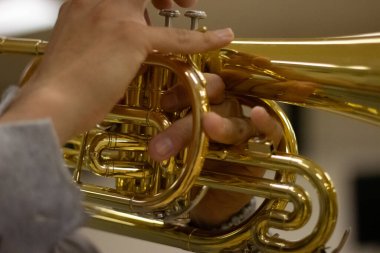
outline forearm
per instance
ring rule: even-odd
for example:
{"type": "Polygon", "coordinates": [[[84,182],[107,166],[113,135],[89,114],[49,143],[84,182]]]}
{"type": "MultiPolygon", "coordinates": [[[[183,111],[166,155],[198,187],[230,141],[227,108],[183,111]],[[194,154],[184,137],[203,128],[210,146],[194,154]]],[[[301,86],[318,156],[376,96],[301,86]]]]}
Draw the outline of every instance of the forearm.
{"type": "MultiPolygon", "coordinates": [[[[34,92],[34,97],[33,95],[29,96],[24,94],[20,94],[0,119],[1,124],[9,123],[13,123],[38,120],[45,119],[50,119],[54,127],[57,131],[59,140],[65,139],[66,132],[71,132],[70,129],[65,129],[62,127],[60,122],[66,118],[64,114],[60,113],[62,106],[57,106],[59,99],[53,98],[53,96],[49,96],[45,97],[38,94],[35,94],[39,92],[34,92]],[[52,101],[56,103],[53,107],[52,101]]],[[[73,126],[68,125],[69,128],[73,126]]]]}
{"type": "Polygon", "coordinates": [[[96,114],[96,108],[91,111],[85,109],[87,103],[95,103],[84,96],[78,99],[79,94],[73,94],[76,92],[62,92],[48,85],[31,83],[20,89],[14,100],[0,117],[0,123],[7,123],[25,121],[30,121],[44,119],[49,119],[51,122],[61,145],[62,145],[71,137],[91,127],[95,119],[101,120],[104,115],[104,108],[100,114],[96,114]]]}

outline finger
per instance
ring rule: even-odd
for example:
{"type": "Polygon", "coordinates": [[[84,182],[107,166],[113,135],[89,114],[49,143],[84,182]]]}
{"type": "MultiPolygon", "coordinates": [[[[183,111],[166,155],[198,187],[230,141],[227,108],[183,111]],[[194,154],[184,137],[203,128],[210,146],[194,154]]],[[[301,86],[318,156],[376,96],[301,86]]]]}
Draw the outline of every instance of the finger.
{"type": "Polygon", "coordinates": [[[283,133],[282,126],[281,128],[280,124],[262,107],[257,106],[252,109],[250,114],[251,118],[252,125],[257,129],[258,134],[266,137],[266,139],[273,141],[274,145],[277,147],[282,139],[283,133]]]}
{"type": "Polygon", "coordinates": [[[176,3],[180,6],[185,8],[190,7],[196,4],[197,2],[197,0],[175,0],[176,3]]]}
{"type": "Polygon", "coordinates": [[[211,104],[219,104],[223,102],[225,97],[225,85],[222,79],[219,75],[207,73],[204,73],[207,82],[206,89],[208,99],[211,104]]]}
{"type": "Polygon", "coordinates": [[[84,0],[80,1],[76,0],[69,0],[64,2],[60,7],[58,15],[57,20],[51,34],[51,39],[48,45],[48,51],[52,51],[55,45],[55,41],[61,40],[63,32],[62,31],[71,23],[76,21],[75,19],[85,16],[90,12],[91,12],[92,8],[98,4],[99,0],[93,0],[95,1],[88,0],[84,0]]]}
{"type": "Polygon", "coordinates": [[[226,144],[240,144],[244,142],[254,134],[254,130],[251,126],[250,121],[243,118],[225,118],[221,116],[214,112],[209,112],[203,116],[203,124],[204,130],[211,140],[226,144]]]}
{"type": "Polygon", "coordinates": [[[149,14],[147,8],[144,12],[144,17],[147,24],[147,25],[151,25],[151,22],[149,14]]]}
{"type": "Polygon", "coordinates": [[[229,117],[240,118],[244,117],[242,107],[240,103],[236,98],[228,96],[227,95],[221,104],[213,105],[211,106],[212,111],[224,117],[229,117]]]}
{"type": "Polygon", "coordinates": [[[148,27],[143,31],[146,32],[146,37],[150,39],[149,42],[150,47],[164,53],[183,53],[187,54],[204,52],[217,49],[221,47],[225,46],[231,42],[234,37],[233,31],[229,28],[211,31],[203,33],[196,31],[192,31],[183,29],[179,29],[160,27],[148,27]]]}
{"type": "MultiPolygon", "coordinates": [[[[173,1],[171,0],[152,0],[152,4],[158,9],[167,9],[172,7],[173,3],[173,1]]],[[[184,8],[186,8],[194,5],[195,3],[196,5],[197,0],[175,0],[176,3],[180,6],[184,8]]]]}
{"type": "MultiPolygon", "coordinates": [[[[184,85],[178,84],[164,94],[161,99],[161,105],[164,110],[171,112],[179,111],[191,105],[191,97],[187,94],[189,94],[184,85]]],[[[224,92],[225,86],[223,81],[218,75],[205,73],[204,74],[207,83],[206,88],[207,96],[210,104],[219,104],[223,102],[224,98],[224,92]]]]}
{"type": "MultiPolygon", "coordinates": [[[[176,154],[190,143],[192,136],[192,117],[189,115],[182,119],[177,121],[169,128],[155,136],[150,142],[148,148],[150,156],[157,161],[161,161],[167,159],[171,156],[176,154]]],[[[211,140],[226,144],[239,144],[247,140],[253,133],[249,120],[247,120],[240,118],[224,118],[213,112],[211,112],[204,115],[203,120],[203,124],[204,130],[211,140]]]]}
{"type": "Polygon", "coordinates": [[[152,0],[152,3],[155,8],[160,10],[163,9],[171,9],[172,7],[172,0],[152,0]]]}
{"type": "Polygon", "coordinates": [[[184,118],[175,122],[173,125],[157,135],[151,140],[148,147],[148,151],[152,159],[156,161],[162,161],[167,159],[171,156],[176,154],[182,149],[190,143],[192,136],[192,119],[190,115],[184,118]]]}

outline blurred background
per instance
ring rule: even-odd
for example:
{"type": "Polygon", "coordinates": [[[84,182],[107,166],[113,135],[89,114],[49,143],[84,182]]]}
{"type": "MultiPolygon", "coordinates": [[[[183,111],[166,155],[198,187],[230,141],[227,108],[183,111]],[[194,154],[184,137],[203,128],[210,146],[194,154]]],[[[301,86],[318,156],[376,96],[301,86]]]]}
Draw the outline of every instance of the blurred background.
{"type": "MultiPolygon", "coordinates": [[[[301,154],[311,158],[323,167],[330,174],[337,190],[340,212],[336,230],[328,245],[335,248],[346,228],[351,227],[351,235],[342,252],[351,253],[371,253],[380,252],[380,217],[376,215],[375,203],[380,200],[380,128],[330,113],[303,109],[291,108],[291,118],[297,131],[301,154]]],[[[256,38],[275,37],[283,37],[288,38],[333,36],[380,32],[380,1],[374,0],[263,0],[200,0],[195,9],[205,10],[209,17],[201,23],[211,29],[229,27],[233,29],[237,37],[252,37],[256,38]]],[[[61,1],[49,0],[0,0],[0,35],[38,38],[48,40],[58,12],[61,1]]],[[[183,252],[185,251],[88,228],[83,228],[83,233],[87,234],[103,252],[183,252]]],[[[0,55],[0,89],[2,90],[10,84],[16,84],[22,71],[30,57],[15,55],[0,55]]],[[[157,15],[157,10],[149,6],[153,25],[163,25],[163,19],[157,15]]],[[[183,17],[174,20],[174,26],[189,28],[189,21],[183,17]]],[[[380,52],[374,52],[374,57],[380,57],[380,52]]]]}

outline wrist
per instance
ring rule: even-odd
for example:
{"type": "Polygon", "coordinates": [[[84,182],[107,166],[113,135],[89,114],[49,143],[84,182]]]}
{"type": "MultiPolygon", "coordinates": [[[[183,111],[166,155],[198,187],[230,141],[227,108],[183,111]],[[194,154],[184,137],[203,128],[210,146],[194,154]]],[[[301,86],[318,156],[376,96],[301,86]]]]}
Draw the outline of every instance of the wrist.
{"type": "Polygon", "coordinates": [[[11,103],[0,119],[0,123],[5,123],[23,121],[30,121],[42,119],[50,119],[52,122],[57,135],[61,143],[63,143],[74,134],[76,133],[76,129],[81,127],[74,122],[78,122],[79,115],[75,113],[70,113],[70,111],[76,111],[76,105],[66,100],[64,95],[56,92],[48,87],[43,85],[38,86],[28,82],[27,86],[22,87],[18,95],[11,103]]]}

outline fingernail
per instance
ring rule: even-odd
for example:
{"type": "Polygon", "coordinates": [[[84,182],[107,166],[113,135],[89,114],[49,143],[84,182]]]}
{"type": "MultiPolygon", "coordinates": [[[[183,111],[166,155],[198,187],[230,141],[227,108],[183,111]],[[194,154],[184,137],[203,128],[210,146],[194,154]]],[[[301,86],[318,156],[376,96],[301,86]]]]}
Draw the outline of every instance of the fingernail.
{"type": "Polygon", "coordinates": [[[157,153],[159,155],[166,158],[166,156],[170,154],[173,149],[173,145],[172,141],[168,138],[164,137],[165,138],[161,138],[158,140],[157,141],[154,146],[157,153]]]}
{"type": "Polygon", "coordinates": [[[234,34],[232,30],[229,28],[224,28],[226,29],[215,30],[213,31],[215,35],[219,37],[219,38],[223,40],[228,41],[232,40],[234,38],[234,34]]]}

